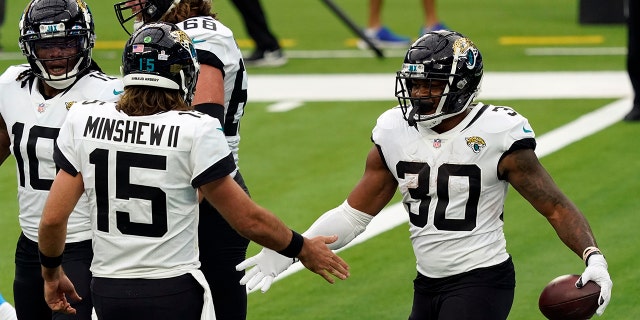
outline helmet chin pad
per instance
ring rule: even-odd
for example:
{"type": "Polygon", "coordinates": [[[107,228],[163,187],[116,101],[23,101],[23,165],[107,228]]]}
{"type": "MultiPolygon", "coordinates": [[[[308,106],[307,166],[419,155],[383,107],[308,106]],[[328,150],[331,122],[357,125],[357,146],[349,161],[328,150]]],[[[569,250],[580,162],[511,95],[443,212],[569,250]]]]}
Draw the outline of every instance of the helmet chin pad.
{"type": "Polygon", "coordinates": [[[67,78],[60,80],[56,81],[48,80],[44,80],[45,83],[51,87],[52,87],[59,90],[65,89],[72,85],[75,82],[76,78],[74,77],[72,78],[67,78]]]}

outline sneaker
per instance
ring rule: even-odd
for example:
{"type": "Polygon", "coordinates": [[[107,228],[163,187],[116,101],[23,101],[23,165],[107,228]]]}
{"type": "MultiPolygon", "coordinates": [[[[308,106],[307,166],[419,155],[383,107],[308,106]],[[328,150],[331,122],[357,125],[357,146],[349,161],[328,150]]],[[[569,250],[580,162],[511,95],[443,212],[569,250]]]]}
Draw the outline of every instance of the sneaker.
{"type": "Polygon", "coordinates": [[[249,56],[244,59],[245,65],[255,67],[278,67],[286,64],[288,60],[281,49],[271,51],[267,50],[261,50],[257,49],[249,56]]]}
{"type": "MultiPolygon", "coordinates": [[[[376,30],[374,29],[368,29],[364,30],[365,36],[379,48],[404,48],[408,47],[410,43],[410,38],[394,34],[391,30],[383,26],[376,30]]],[[[359,39],[357,43],[357,47],[364,50],[369,48],[368,44],[363,40],[359,39]]]]}
{"type": "Polygon", "coordinates": [[[640,107],[634,107],[624,118],[625,121],[640,121],[640,107]]]}
{"type": "Polygon", "coordinates": [[[440,30],[446,30],[448,29],[446,25],[440,22],[430,27],[424,26],[422,27],[419,32],[419,36],[421,36],[429,32],[440,30]]]}

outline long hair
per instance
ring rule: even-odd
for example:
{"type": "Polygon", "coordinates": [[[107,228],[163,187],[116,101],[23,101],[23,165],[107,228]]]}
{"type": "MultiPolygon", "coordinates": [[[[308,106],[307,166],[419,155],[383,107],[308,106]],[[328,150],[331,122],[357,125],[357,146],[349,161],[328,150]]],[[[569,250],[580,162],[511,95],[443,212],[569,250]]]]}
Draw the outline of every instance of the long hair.
{"type": "Polygon", "coordinates": [[[154,114],[160,112],[175,110],[192,110],[193,108],[186,104],[179,90],[173,90],[161,88],[142,86],[127,86],[123,94],[117,103],[116,109],[125,113],[130,116],[141,116],[154,114]]]}
{"type": "Polygon", "coordinates": [[[211,12],[212,6],[211,1],[205,0],[183,0],[170,11],[165,14],[161,20],[165,22],[168,22],[176,24],[185,20],[191,17],[202,16],[210,16],[216,19],[218,14],[211,12]]]}

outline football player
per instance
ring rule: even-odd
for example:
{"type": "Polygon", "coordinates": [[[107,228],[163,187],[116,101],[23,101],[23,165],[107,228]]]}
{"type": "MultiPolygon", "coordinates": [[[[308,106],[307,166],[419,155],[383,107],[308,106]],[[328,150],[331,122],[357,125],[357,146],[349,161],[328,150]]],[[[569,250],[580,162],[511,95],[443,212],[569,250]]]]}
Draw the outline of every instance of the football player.
{"type": "MultiPolygon", "coordinates": [[[[174,23],[191,37],[197,52],[201,68],[193,104],[195,109],[218,119],[222,125],[224,133],[237,165],[240,136],[240,121],[243,115],[247,98],[247,74],[242,57],[231,30],[221,23],[211,11],[211,1],[201,0],[135,0],[116,3],[114,8],[121,25],[127,32],[138,27],[143,23],[158,21],[174,23]]],[[[245,273],[236,270],[234,266],[244,260],[249,241],[237,233],[207,201],[203,201],[200,205],[201,216],[199,230],[202,270],[211,285],[218,320],[241,320],[246,318],[247,301],[246,288],[238,282],[245,273]]],[[[240,172],[236,171],[232,176],[249,195],[249,191],[240,172]]]]}
{"type": "Polygon", "coordinates": [[[92,306],[89,291],[90,272],[89,267],[92,258],[91,239],[91,228],[88,218],[88,201],[83,195],[70,218],[65,256],[63,264],[67,273],[85,299],[71,303],[79,311],[75,317],[52,313],[42,298],[44,293],[37,247],[39,223],[43,207],[57,169],[52,157],[54,142],[70,106],[74,101],[89,100],[116,101],[123,88],[121,80],[105,75],[91,57],[95,39],[94,22],[88,6],[82,0],[34,0],[29,2],[19,22],[19,45],[29,63],[9,67],[0,78],[0,164],[13,152],[17,164],[19,220],[22,231],[18,239],[15,260],[14,297],[18,318],[23,320],[36,319],[90,319],[92,306]]]}
{"type": "MultiPolygon", "coordinates": [[[[508,107],[472,103],[478,92],[483,74],[483,60],[479,50],[472,41],[459,33],[450,31],[435,31],[426,34],[414,42],[406,54],[403,65],[396,78],[396,96],[400,105],[381,114],[372,132],[373,145],[367,157],[364,175],[342,204],[324,214],[305,232],[306,236],[337,234],[339,239],[330,246],[333,250],[344,246],[364,230],[373,217],[387,205],[398,188],[402,196],[402,201],[410,219],[409,228],[417,265],[413,304],[409,319],[507,319],[514,298],[515,274],[513,262],[507,250],[503,229],[503,207],[509,183],[548,220],[560,238],[570,249],[583,258],[587,266],[576,286],[592,281],[601,286],[600,305],[597,314],[602,314],[610,299],[612,282],[608,273],[606,260],[597,247],[595,238],[584,215],[561,191],[541,164],[534,152],[536,144],[533,130],[525,117],[508,107]]],[[[264,250],[239,265],[238,269],[253,267],[242,280],[249,288],[260,287],[266,292],[274,277],[286,269],[293,261],[268,249],[264,250]]]]}
{"type": "Polygon", "coordinates": [[[119,102],[79,101],[74,103],[60,131],[53,157],[61,169],[53,182],[41,219],[38,242],[47,303],[55,312],[72,313],[76,311],[65,298],[79,298],[61,266],[68,219],[77,200],[85,193],[91,201],[91,222],[93,233],[94,258],[91,265],[93,276],[91,291],[98,319],[150,319],[215,319],[208,283],[199,268],[198,231],[199,192],[217,208],[224,218],[245,237],[292,258],[297,257],[311,270],[321,275],[330,283],[348,277],[348,265],[327,247],[337,236],[307,239],[291,230],[270,212],[254,203],[232,177],[237,168],[219,121],[190,107],[199,72],[196,52],[188,35],[173,24],[158,22],[146,24],[133,34],[125,46],[122,61],[124,92],[119,102]]]}

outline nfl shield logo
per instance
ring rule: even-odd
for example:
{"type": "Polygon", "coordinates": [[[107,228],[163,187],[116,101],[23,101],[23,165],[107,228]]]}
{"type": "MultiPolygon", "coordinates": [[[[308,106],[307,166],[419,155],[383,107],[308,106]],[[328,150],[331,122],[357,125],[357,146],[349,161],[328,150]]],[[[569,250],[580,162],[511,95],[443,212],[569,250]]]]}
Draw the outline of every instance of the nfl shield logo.
{"type": "Polygon", "coordinates": [[[440,148],[441,146],[441,139],[434,139],[433,142],[433,147],[436,148],[440,148]]]}
{"type": "Polygon", "coordinates": [[[40,103],[37,108],[37,110],[39,113],[43,113],[44,112],[46,108],[44,103],[40,103]]]}

